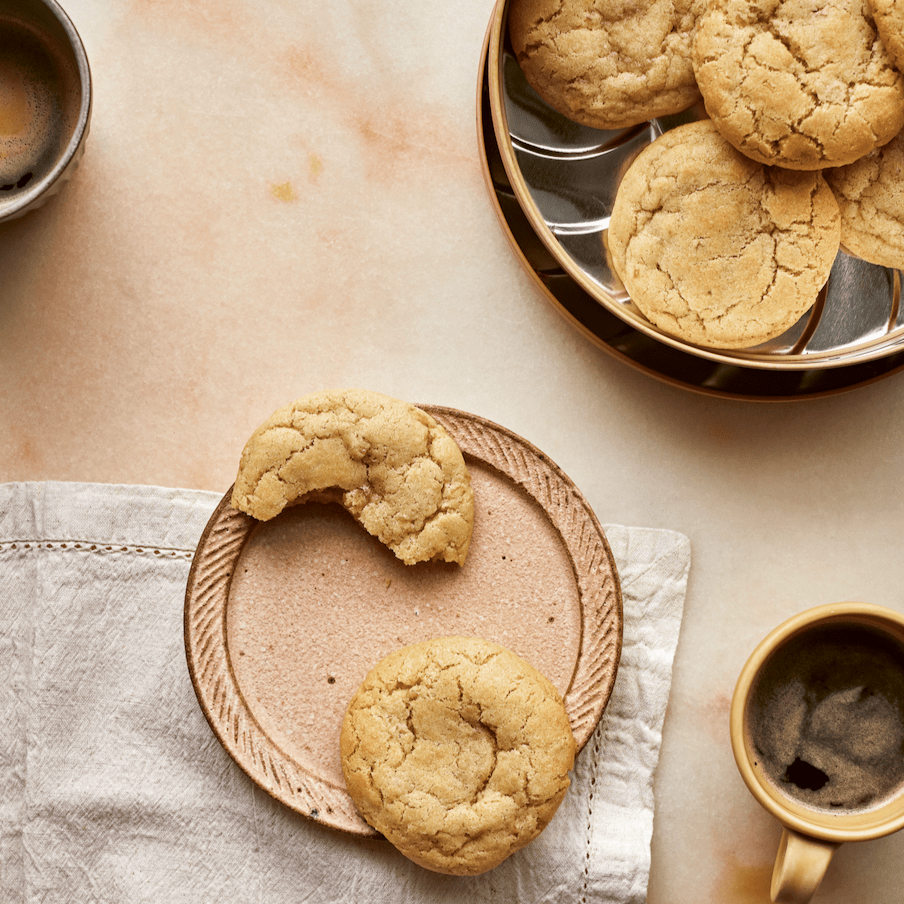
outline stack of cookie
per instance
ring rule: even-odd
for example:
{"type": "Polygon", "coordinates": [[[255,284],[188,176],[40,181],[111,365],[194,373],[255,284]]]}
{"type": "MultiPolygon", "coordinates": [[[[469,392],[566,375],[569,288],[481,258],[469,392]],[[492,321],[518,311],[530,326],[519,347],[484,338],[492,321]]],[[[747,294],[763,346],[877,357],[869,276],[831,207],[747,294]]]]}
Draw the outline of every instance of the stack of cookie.
{"type": "Polygon", "coordinates": [[[509,38],[527,80],[551,107],[579,123],[601,129],[619,129],[684,110],[702,97],[709,119],[676,127],[652,143],[633,161],[618,189],[606,240],[611,263],[640,311],[664,332],[703,347],[750,348],[783,334],[812,306],[829,276],[839,246],[872,263],[904,269],[904,136],[904,0],[683,0],[624,3],[599,0],[512,0],[509,10],[509,38]]]}

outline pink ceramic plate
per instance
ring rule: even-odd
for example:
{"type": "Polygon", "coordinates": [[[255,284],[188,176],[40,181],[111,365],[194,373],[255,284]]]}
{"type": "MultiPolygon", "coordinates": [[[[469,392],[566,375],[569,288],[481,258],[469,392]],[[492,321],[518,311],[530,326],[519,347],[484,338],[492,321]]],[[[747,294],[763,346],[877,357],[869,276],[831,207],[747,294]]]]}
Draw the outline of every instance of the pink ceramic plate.
{"type": "Polygon", "coordinates": [[[564,473],[531,444],[495,424],[455,410],[422,405],[452,434],[465,455],[475,492],[475,529],[466,565],[430,562],[407,567],[338,506],[310,503],[289,508],[272,521],[259,522],[231,507],[228,492],[213,514],[201,538],[187,584],[184,625],[188,666],[199,702],[215,734],[236,762],[258,785],[291,808],[326,825],[358,835],[376,834],[358,813],[346,791],[338,751],[339,732],[347,703],[371,667],[391,650],[419,640],[448,635],[480,636],[508,647],[539,668],[562,693],[579,749],[588,741],[611,695],[621,650],[622,608],[618,576],[604,533],[585,499],[564,473]]]}

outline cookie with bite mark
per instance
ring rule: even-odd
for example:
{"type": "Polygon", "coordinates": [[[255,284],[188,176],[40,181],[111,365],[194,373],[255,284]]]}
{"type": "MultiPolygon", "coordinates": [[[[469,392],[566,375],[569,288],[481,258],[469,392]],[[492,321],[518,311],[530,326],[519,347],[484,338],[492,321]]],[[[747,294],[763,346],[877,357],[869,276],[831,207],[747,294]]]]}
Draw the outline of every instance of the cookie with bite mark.
{"type": "Polygon", "coordinates": [[[413,405],[376,392],[354,389],[314,393],[278,410],[254,432],[243,450],[231,498],[232,506],[260,520],[270,520],[290,504],[313,498],[338,502],[406,564],[432,560],[465,563],[473,529],[474,507],[470,476],[462,454],[452,437],[432,416],[413,405]]]}

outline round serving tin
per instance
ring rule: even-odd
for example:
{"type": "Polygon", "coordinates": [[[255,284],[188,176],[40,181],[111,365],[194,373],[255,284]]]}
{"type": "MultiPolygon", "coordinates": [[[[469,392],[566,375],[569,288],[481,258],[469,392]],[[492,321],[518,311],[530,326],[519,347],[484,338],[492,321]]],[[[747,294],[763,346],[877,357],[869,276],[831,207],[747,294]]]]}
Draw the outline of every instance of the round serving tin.
{"type": "MultiPolygon", "coordinates": [[[[578,125],[549,107],[527,83],[511,49],[507,34],[508,0],[498,0],[489,25],[481,77],[486,89],[480,100],[481,115],[482,145],[495,156],[502,173],[490,173],[494,196],[501,177],[541,250],[539,264],[528,262],[534,272],[559,270],[571,294],[579,294],[628,327],[637,340],[643,338],[702,363],[741,369],[727,394],[749,397],[786,398],[840,391],[895,371],[904,363],[904,312],[900,304],[900,272],[867,263],[840,249],[829,279],[811,310],[783,336],[749,350],[722,350],[698,347],[666,334],[646,320],[629,297],[606,257],[606,232],[619,180],[636,155],[657,137],[680,123],[707,117],[702,103],[678,115],[615,131],[602,131],[578,125]],[[815,372],[855,366],[862,369],[824,382],[812,392],[792,380],[760,390],[747,387],[749,371],[805,373],[809,385],[815,372]],[[878,367],[863,369],[861,365],[878,362],[878,367]]],[[[698,377],[683,382],[707,391],[698,377]]]]}

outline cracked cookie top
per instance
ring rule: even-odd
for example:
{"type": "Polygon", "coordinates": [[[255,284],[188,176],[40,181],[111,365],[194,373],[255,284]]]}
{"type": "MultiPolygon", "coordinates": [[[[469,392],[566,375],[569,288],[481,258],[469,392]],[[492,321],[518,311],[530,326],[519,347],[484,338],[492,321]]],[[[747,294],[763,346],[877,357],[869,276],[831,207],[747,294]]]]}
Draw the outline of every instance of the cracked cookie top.
{"type": "Polygon", "coordinates": [[[568,788],[575,755],[575,743],[562,700],[551,682],[510,650],[477,638],[445,637],[410,645],[388,655],[372,669],[349,704],[340,737],[342,766],[349,793],[364,818],[408,858],[435,872],[473,876],[492,868],[540,834],[551,819],[568,788]]]}
{"type": "Polygon", "coordinates": [[[824,176],[835,194],[841,217],[841,244],[852,253],[869,262],[887,267],[904,269],[904,133],[899,133],[891,142],[873,151],[852,164],[824,171],[824,176]]]}
{"type": "Polygon", "coordinates": [[[697,20],[705,8],[705,0],[513,0],[508,10],[508,27],[513,49],[527,81],[550,106],[576,122],[599,129],[619,129],[684,110],[700,99],[691,64],[691,45],[697,20]]]}
{"type": "Polygon", "coordinates": [[[873,14],[876,27],[882,41],[892,60],[899,71],[904,71],[904,0],[868,0],[869,7],[873,14]]]}
{"type": "Polygon", "coordinates": [[[714,0],[700,21],[693,46],[693,67],[708,112],[724,136],[739,150],[758,162],[809,171],[849,163],[890,140],[904,125],[904,77],[894,66],[879,36],[866,0],[714,0]]]}
{"type": "Polygon", "coordinates": [[[473,530],[474,508],[470,477],[460,449],[447,431],[425,412],[408,403],[364,389],[310,394],[278,410],[253,433],[242,453],[231,501],[233,507],[263,521],[274,517],[288,504],[314,496],[339,502],[366,528],[407,564],[435,559],[464,564],[473,530]]]}
{"type": "Polygon", "coordinates": [[[822,174],[764,166],[737,152],[708,120],[676,127],[646,147],[631,165],[618,188],[607,236],[612,264],[639,310],[664,332],[698,345],[726,349],[752,347],[785,332],[813,305],[830,272],[839,247],[840,233],[838,205],[822,174]]]}

